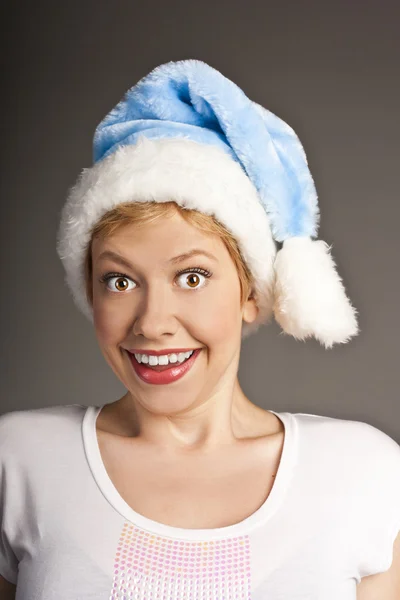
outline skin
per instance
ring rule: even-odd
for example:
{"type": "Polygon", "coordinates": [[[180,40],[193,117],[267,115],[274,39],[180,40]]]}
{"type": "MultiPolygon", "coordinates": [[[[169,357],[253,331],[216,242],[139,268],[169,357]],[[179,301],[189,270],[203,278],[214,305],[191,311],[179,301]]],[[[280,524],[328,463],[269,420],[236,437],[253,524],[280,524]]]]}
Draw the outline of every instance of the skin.
{"type": "Polygon", "coordinates": [[[256,510],[265,500],[270,491],[279,462],[284,433],[283,425],[277,417],[252,403],[241,389],[237,375],[240,355],[242,321],[251,322],[257,317],[257,305],[252,297],[240,305],[240,284],[235,266],[224,244],[218,237],[206,235],[188,224],[177,212],[173,217],[138,228],[130,225],[104,240],[94,239],[92,247],[93,271],[93,311],[96,336],[104,358],[128,391],[122,398],[104,407],[98,417],[96,426],[103,461],[114,484],[126,501],[138,512],[167,524],[183,527],[223,526],[241,520],[256,510]],[[150,385],[137,378],[125,349],[157,350],[201,347],[202,351],[191,370],[181,380],[165,385],[150,385]],[[169,264],[167,260],[195,247],[211,252],[216,260],[196,255],[176,265],[169,264]],[[214,273],[209,280],[200,274],[194,289],[189,287],[190,273],[175,276],[177,269],[200,267],[214,273]],[[106,250],[111,250],[127,258],[133,267],[129,268],[113,260],[99,257],[106,250]],[[107,272],[122,272],[128,279],[113,278],[105,285],[98,280],[107,272]],[[160,496],[166,501],[161,507],[160,496]],[[227,512],[225,501],[231,506],[227,512]]]}

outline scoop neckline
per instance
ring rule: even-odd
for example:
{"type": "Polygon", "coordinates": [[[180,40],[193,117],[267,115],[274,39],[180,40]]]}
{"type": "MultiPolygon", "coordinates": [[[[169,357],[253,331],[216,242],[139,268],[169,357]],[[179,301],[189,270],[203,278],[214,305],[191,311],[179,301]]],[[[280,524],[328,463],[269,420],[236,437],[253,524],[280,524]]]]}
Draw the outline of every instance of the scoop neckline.
{"type": "Polygon", "coordinates": [[[103,462],[97,438],[96,424],[97,418],[103,406],[91,406],[87,407],[82,420],[82,438],[87,461],[94,480],[103,495],[112,507],[116,511],[131,523],[149,532],[171,538],[178,539],[204,540],[225,538],[245,534],[269,520],[277,510],[282,502],[290,484],[295,463],[297,439],[298,435],[297,423],[292,413],[269,411],[280,419],[284,426],[284,439],[281,457],[274,483],[269,495],[261,506],[253,513],[241,521],[230,525],[217,528],[207,528],[197,529],[176,527],[153,520],[137,512],[123,499],[110,478],[103,462]]]}

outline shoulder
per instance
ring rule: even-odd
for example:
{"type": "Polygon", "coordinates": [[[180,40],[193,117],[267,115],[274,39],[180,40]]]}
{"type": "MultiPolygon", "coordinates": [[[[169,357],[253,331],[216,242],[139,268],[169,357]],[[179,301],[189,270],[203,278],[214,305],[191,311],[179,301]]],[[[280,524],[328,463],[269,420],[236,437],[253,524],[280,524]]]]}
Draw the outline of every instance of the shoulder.
{"type": "Polygon", "coordinates": [[[11,455],[15,456],[26,449],[30,452],[34,450],[36,446],[43,446],[43,439],[56,438],[76,426],[77,422],[83,417],[83,411],[87,408],[82,405],[74,404],[70,405],[52,406],[32,409],[18,410],[5,413],[0,416],[0,457],[4,458],[11,455]]]}
{"type": "Polygon", "coordinates": [[[345,539],[350,552],[355,561],[358,583],[362,577],[388,570],[392,560],[394,541],[400,530],[400,445],[390,436],[378,427],[366,422],[299,413],[293,415],[298,431],[298,447],[300,478],[307,492],[307,500],[309,500],[311,488],[320,505],[323,500],[327,506],[330,520],[345,539]]]}
{"type": "Polygon", "coordinates": [[[367,422],[303,413],[292,413],[293,418],[296,420],[299,430],[310,435],[314,439],[321,441],[326,440],[327,443],[345,445],[345,447],[352,450],[356,454],[360,451],[365,452],[372,457],[380,453],[397,456],[400,451],[400,446],[394,439],[382,430],[375,426],[367,422]]]}
{"type": "Polygon", "coordinates": [[[351,420],[301,413],[292,413],[297,425],[299,437],[299,449],[303,448],[304,452],[310,456],[314,454],[314,460],[322,464],[325,468],[336,469],[341,478],[348,478],[349,484],[353,478],[355,484],[359,485],[364,482],[366,488],[371,489],[380,485],[386,489],[390,488],[390,482],[393,482],[393,489],[400,494],[400,445],[390,436],[378,427],[363,421],[351,420]]]}

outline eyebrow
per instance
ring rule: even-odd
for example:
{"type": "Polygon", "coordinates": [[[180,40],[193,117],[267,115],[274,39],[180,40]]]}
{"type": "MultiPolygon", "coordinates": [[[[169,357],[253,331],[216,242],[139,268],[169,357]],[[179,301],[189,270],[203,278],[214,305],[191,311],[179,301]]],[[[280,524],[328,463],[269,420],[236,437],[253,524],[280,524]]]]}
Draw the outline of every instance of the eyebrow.
{"type": "MultiPolygon", "coordinates": [[[[204,250],[195,248],[187,252],[174,257],[166,261],[171,264],[176,264],[194,256],[201,255],[207,256],[207,257],[216,262],[218,262],[214,255],[204,250]]],[[[124,257],[115,252],[110,250],[106,250],[99,255],[98,260],[103,259],[110,259],[121,264],[130,269],[134,269],[133,265],[124,257]]]]}

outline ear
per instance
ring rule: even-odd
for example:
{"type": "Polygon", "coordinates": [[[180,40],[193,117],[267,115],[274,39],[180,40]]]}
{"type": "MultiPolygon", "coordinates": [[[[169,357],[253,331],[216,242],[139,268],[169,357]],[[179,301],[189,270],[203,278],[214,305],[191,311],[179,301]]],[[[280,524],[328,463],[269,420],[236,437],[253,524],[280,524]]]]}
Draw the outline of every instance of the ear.
{"type": "Polygon", "coordinates": [[[255,299],[252,293],[244,303],[242,310],[242,318],[246,323],[250,323],[254,322],[257,317],[259,310],[255,299]]]}

